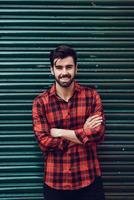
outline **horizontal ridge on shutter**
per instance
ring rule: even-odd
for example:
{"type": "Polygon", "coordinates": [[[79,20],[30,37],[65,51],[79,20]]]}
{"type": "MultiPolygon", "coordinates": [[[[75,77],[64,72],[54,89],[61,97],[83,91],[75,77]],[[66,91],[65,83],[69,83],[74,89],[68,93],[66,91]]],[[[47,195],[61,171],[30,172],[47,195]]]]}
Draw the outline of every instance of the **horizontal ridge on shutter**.
{"type": "Polygon", "coordinates": [[[0,162],[0,200],[43,200],[43,157],[34,136],[32,129],[32,120],[31,116],[32,102],[36,95],[43,91],[47,90],[54,81],[50,73],[49,52],[59,44],[67,44],[75,48],[78,53],[78,64],[79,68],[77,78],[79,83],[96,88],[100,94],[103,102],[107,126],[105,140],[98,148],[107,200],[130,200],[134,199],[134,172],[133,168],[134,164],[133,158],[134,152],[134,82],[134,0],[95,0],[91,1],[87,0],[33,0],[1,0],[0,3],[0,162]]]}

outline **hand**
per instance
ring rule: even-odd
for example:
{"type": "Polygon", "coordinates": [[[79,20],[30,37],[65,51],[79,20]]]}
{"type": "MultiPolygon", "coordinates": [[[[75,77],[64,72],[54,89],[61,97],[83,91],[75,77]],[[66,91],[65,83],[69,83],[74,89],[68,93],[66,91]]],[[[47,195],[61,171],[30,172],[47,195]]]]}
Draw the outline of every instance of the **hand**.
{"type": "Polygon", "coordinates": [[[84,127],[84,130],[88,129],[88,128],[92,130],[93,130],[97,127],[100,126],[103,121],[103,120],[102,116],[97,115],[93,115],[93,116],[88,118],[85,123],[83,129],[84,127]]]}
{"type": "Polygon", "coordinates": [[[61,137],[61,129],[56,128],[52,128],[51,130],[50,128],[50,135],[53,137],[61,137]]]}

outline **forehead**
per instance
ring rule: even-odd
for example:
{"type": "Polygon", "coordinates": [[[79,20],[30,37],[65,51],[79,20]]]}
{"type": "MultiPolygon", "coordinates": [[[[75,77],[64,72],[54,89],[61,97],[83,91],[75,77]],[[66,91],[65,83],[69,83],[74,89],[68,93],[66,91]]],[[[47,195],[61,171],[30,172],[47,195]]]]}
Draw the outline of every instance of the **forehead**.
{"type": "Polygon", "coordinates": [[[74,65],[74,62],[73,57],[69,56],[65,58],[62,58],[64,59],[58,58],[54,59],[54,64],[55,66],[60,65],[62,66],[67,65],[74,65]]]}

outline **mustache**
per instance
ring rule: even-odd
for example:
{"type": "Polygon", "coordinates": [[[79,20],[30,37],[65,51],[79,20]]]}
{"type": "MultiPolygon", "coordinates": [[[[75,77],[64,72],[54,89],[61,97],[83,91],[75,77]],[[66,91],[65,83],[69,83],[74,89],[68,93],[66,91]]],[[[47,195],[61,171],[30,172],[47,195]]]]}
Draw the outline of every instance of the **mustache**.
{"type": "Polygon", "coordinates": [[[69,74],[65,74],[67,75],[62,75],[58,78],[71,78],[71,75],[69,74]]]}

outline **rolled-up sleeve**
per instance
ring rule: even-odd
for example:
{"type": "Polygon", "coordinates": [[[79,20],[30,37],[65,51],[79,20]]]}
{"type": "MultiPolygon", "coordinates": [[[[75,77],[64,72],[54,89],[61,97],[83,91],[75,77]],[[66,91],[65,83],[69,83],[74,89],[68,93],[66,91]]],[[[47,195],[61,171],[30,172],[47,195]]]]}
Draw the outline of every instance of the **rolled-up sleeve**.
{"type": "Polygon", "coordinates": [[[35,98],[33,102],[32,112],[33,128],[36,138],[38,142],[39,146],[43,153],[47,153],[49,151],[54,151],[56,149],[62,150],[62,151],[66,148],[67,144],[67,142],[62,138],[53,138],[50,134],[50,130],[45,113],[45,111],[43,103],[41,100],[42,99],[35,98]]]}
{"type": "Polygon", "coordinates": [[[77,137],[83,144],[90,143],[101,143],[99,142],[103,141],[104,137],[105,127],[105,118],[103,110],[103,108],[100,96],[95,89],[94,91],[93,89],[92,104],[92,116],[95,115],[97,115],[102,116],[103,120],[103,122],[97,127],[91,130],[92,129],[88,128],[85,130],[83,127],[75,130],[75,133],[77,137]]]}

